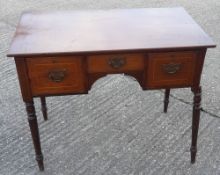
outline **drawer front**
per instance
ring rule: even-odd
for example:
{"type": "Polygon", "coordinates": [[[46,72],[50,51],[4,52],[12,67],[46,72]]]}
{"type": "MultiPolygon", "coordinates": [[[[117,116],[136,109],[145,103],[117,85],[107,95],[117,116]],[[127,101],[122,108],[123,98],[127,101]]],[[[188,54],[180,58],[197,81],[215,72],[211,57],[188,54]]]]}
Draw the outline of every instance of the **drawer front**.
{"type": "Polygon", "coordinates": [[[149,53],[148,55],[147,82],[147,87],[150,88],[161,88],[168,87],[189,86],[193,84],[194,72],[195,74],[196,56],[197,56],[196,52],[186,51],[182,52],[177,52],[155,53],[149,53]]]}
{"type": "Polygon", "coordinates": [[[142,54],[113,54],[111,55],[96,55],[88,56],[87,61],[88,68],[88,72],[91,73],[105,72],[110,73],[126,71],[132,71],[143,70],[144,68],[144,55],[142,54]]]}
{"type": "Polygon", "coordinates": [[[27,61],[29,77],[30,77],[32,91],[33,95],[54,94],[74,93],[75,92],[79,93],[85,91],[85,85],[84,80],[85,82],[82,65],[82,61],[81,57],[55,57],[53,58],[49,57],[47,58],[28,58],[27,61]]]}

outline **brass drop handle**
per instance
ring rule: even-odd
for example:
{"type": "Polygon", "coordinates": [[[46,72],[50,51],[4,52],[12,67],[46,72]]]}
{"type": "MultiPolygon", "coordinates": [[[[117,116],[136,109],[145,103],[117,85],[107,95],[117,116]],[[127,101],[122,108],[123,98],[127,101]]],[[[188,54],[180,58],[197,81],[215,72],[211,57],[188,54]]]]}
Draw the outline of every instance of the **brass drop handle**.
{"type": "Polygon", "coordinates": [[[126,64],[126,61],[124,57],[116,56],[114,57],[109,58],[108,63],[112,68],[116,69],[120,68],[126,64]]]}
{"type": "Polygon", "coordinates": [[[55,70],[51,71],[48,73],[48,77],[51,81],[56,82],[62,82],[64,80],[66,73],[66,69],[62,69],[64,70],[55,70]]]}
{"type": "Polygon", "coordinates": [[[167,64],[163,64],[162,67],[163,65],[163,69],[166,73],[170,74],[174,74],[178,72],[181,68],[182,64],[180,63],[171,63],[167,64]]]}

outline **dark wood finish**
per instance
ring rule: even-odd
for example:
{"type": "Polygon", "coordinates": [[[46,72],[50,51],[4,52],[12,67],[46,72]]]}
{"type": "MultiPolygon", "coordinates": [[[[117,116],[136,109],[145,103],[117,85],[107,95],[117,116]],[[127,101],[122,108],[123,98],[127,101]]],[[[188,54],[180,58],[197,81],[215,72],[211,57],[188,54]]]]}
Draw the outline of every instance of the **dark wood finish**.
{"type": "Polygon", "coordinates": [[[26,104],[26,108],[28,117],[28,120],[31,132],[32,138],[34,145],[36,156],[36,160],[37,160],[40,171],[43,171],[44,169],[43,159],[43,155],[41,151],[40,137],[39,135],[37,119],[35,112],[35,109],[33,101],[28,102],[24,103],[26,104]]]}
{"type": "Polygon", "coordinates": [[[47,109],[46,101],[46,97],[45,96],[41,96],[40,98],[41,102],[41,110],[45,121],[48,120],[47,109]]]}
{"type": "Polygon", "coordinates": [[[193,105],[193,110],[192,127],[192,135],[191,150],[190,148],[191,154],[191,163],[195,163],[197,148],[197,141],[199,125],[200,117],[200,111],[201,95],[201,87],[196,87],[198,88],[193,88],[192,90],[194,94],[193,105]]]}
{"type": "Polygon", "coordinates": [[[18,75],[19,82],[24,103],[25,102],[28,118],[29,125],[31,133],[34,146],[35,149],[36,159],[38,163],[38,166],[41,172],[42,171],[44,170],[43,158],[43,155],[41,150],[40,139],[38,128],[37,118],[36,117],[34,105],[30,85],[27,68],[26,60],[23,58],[16,59],[15,57],[15,61],[18,75]]]}
{"type": "Polygon", "coordinates": [[[88,56],[88,60],[87,58],[88,64],[88,72],[91,73],[97,73],[101,72],[110,73],[126,71],[134,71],[143,70],[144,68],[144,55],[142,54],[113,54],[111,55],[96,55],[88,56]]]}
{"type": "Polygon", "coordinates": [[[167,112],[169,101],[170,89],[165,89],[164,103],[164,113],[168,113],[167,112]]]}
{"type": "Polygon", "coordinates": [[[49,58],[45,57],[45,58],[41,57],[43,58],[32,58],[27,59],[28,69],[29,76],[31,83],[32,94],[36,96],[36,95],[40,95],[54,93],[58,94],[74,92],[84,92],[85,90],[85,86],[84,82],[85,80],[84,75],[82,70],[82,68],[83,70],[81,57],[57,57],[59,58],[53,57],[49,58]],[[58,82],[58,78],[62,78],[59,80],[58,82]],[[61,73],[61,75],[58,74],[61,73]]]}
{"type": "Polygon", "coordinates": [[[33,100],[34,97],[40,97],[44,119],[47,119],[46,101],[45,96],[49,96],[87,93],[96,80],[108,74],[113,74],[122,73],[136,78],[143,90],[165,88],[164,112],[167,112],[169,100],[170,88],[190,87],[194,94],[194,99],[192,128],[191,162],[195,163],[198,130],[199,126],[201,93],[200,80],[205,56],[207,48],[216,46],[209,37],[193,20],[186,12],[183,8],[160,8],[144,9],[138,9],[93,10],[68,12],[28,12],[23,14],[17,29],[12,43],[8,53],[9,57],[15,57],[15,61],[23,100],[25,102],[27,111],[29,124],[36,154],[36,158],[40,170],[44,169],[42,153],[40,143],[37,120],[33,100]]]}
{"type": "Polygon", "coordinates": [[[209,37],[188,14],[183,8],[144,8],[140,9],[123,9],[101,10],[72,11],[56,12],[27,12],[22,15],[16,33],[7,56],[53,55],[55,54],[90,53],[116,51],[145,50],[160,49],[214,47],[215,45],[209,37]]]}
{"type": "Polygon", "coordinates": [[[207,49],[206,48],[202,48],[202,50],[201,48],[197,55],[197,58],[195,70],[195,74],[193,80],[193,87],[198,87],[200,86],[200,82],[203,66],[205,57],[207,49]]]}
{"type": "Polygon", "coordinates": [[[190,86],[193,84],[193,80],[194,76],[196,63],[197,59],[197,51],[187,51],[183,52],[179,52],[157,53],[149,53],[148,56],[148,69],[147,67],[148,74],[147,83],[147,87],[151,88],[155,88],[157,87],[162,88],[168,86],[166,87],[185,86],[190,86]]]}
{"type": "Polygon", "coordinates": [[[26,101],[31,101],[32,99],[32,95],[30,85],[28,74],[26,60],[23,58],[18,58],[20,59],[15,58],[16,67],[17,69],[17,73],[20,85],[20,87],[24,103],[26,101]]]}
{"type": "Polygon", "coordinates": [[[196,160],[197,146],[197,142],[199,126],[200,118],[200,109],[201,101],[202,89],[200,85],[200,83],[201,75],[205,57],[206,51],[208,49],[203,49],[199,52],[196,69],[196,73],[194,77],[194,81],[193,85],[194,85],[191,89],[194,94],[193,103],[193,107],[192,126],[192,138],[190,151],[191,153],[191,163],[194,164],[196,160]]]}

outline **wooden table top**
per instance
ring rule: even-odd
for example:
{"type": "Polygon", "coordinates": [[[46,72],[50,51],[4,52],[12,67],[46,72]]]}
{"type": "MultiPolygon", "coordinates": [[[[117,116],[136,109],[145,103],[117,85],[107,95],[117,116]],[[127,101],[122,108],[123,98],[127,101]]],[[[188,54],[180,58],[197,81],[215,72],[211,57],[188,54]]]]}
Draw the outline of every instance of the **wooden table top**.
{"type": "Polygon", "coordinates": [[[24,56],[43,55],[66,54],[91,53],[115,51],[135,51],[160,49],[179,48],[215,47],[215,45],[209,37],[190,16],[183,8],[180,7],[176,8],[151,8],[129,9],[94,10],[76,11],[40,12],[27,12],[22,15],[10,48],[7,56],[24,56]]]}

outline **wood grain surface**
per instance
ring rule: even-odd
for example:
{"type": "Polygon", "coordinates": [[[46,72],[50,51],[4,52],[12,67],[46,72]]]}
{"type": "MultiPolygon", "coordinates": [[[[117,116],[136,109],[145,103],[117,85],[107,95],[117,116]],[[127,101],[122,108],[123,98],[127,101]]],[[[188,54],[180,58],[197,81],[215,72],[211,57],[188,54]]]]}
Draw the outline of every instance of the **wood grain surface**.
{"type": "Polygon", "coordinates": [[[147,87],[152,88],[159,88],[177,86],[189,86],[193,84],[193,83],[196,67],[200,67],[201,66],[197,65],[197,61],[199,60],[197,55],[198,55],[196,51],[186,51],[184,52],[178,52],[156,53],[149,53],[148,56],[148,60],[147,75],[148,75],[147,82],[147,87]],[[171,66],[171,71],[170,73],[163,68],[166,66],[171,66]],[[179,66],[177,70],[172,72],[172,67],[175,66],[179,66]]]}
{"type": "Polygon", "coordinates": [[[181,48],[210,47],[215,47],[215,45],[209,37],[194,21],[183,8],[151,8],[149,9],[141,8],[139,9],[125,9],[103,10],[70,11],[42,12],[27,12],[22,15],[9,51],[7,56],[47,55],[54,54],[68,54],[79,53],[132,50],[147,50],[158,49],[181,48]]]}
{"type": "Polygon", "coordinates": [[[88,64],[88,72],[91,73],[103,72],[108,73],[119,72],[137,70],[143,70],[144,68],[144,54],[137,53],[135,54],[116,54],[96,55],[88,56],[87,60],[88,64]],[[122,60],[123,62],[123,64],[117,68],[113,68],[115,67],[109,62],[112,60],[122,60]]]}
{"type": "Polygon", "coordinates": [[[52,94],[56,93],[57,94],[71,93],[78,92],[76,93],[84,92],[85,90],[85,86],[84,82],[85,80],[83,72],[82,63],[81,57],[60,57],[56,58],[50,57],[44,57],[42,58],[36,58],[38,59],[31,58],[27,59],[28,71],[28,75],[29,75],[32,92],[33,95],[52,94]],[[57,76],[58,73],[58,78],[49,77],[52,76],[57,76]],[[63,77],[59,77],[60,72],[63,77]],[[57,81],[56,80],[57,78],[61,80],[57,81]]]}

